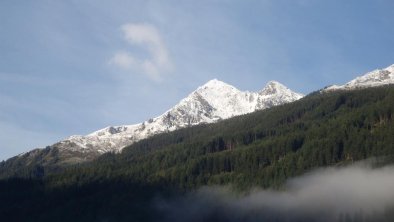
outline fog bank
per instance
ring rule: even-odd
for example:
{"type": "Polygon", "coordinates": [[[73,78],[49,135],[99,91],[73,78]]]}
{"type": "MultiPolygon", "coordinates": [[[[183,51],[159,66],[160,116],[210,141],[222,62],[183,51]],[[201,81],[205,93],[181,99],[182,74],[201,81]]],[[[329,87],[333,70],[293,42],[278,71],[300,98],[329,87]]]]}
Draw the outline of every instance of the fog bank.
{"type": "Polygon", "coordinates": [[[156,205],[159,212],[163,213],[163,221],[320,221],[324,222],[339,221],[394,221],[394,197],[394,165],[380,168],[372,168],[364,163],[348,167],[340,168],[328,168],[316,170],[306,175],[288,181],[285,191],[263,190],[254,189],[248,195],[236,196],[229,188],[217,187],[205,187],[178,199],[158,201],[156,205]]]}

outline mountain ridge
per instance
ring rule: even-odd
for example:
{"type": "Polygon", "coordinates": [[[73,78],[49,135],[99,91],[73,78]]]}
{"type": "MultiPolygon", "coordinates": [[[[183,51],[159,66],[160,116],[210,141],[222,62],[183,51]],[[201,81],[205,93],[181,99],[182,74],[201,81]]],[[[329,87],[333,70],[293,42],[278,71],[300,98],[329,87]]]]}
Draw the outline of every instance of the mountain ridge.
{"type": "MultiPolygon", "coordinates": [[[[256,92],[242,91],[231,85],[216,79],[212,79],[192,92],[173,107],[157,117],[145,121],[141,123],[129,125],[109,126],[86,135],[73,135],[50,146],[47,146],[48,149],[35,149],[19,155],[12,158],[18,158],[27,159],[26,164],[30,162],[38,156],[40,152],[46,152],[51,154],[50,161],[46,160],[42,162],[53,164],[53,160],[61,165],[66,164],[72,164],[90,161],[107,152],[119,152],[125,147],[156,134],[168,132],[187,127],[205,123],[213,123],[217,121],[252,112],[295,101],[303,97],[303,95],[292,91],[277,81],[270,81],[260,90],[256,92]]],[[[386,68],[374,70],[356,78],[341,86],[332,85],[319,91],[321,92],[330,92],[340,90],[350,90],[390,84],[394,84],[394,64],[386,68]]]]}
{"type": "Polygon", "coordinates": [[[394,84],[394,64],[382,69],[376,69],[365,74],[357,77],[343,85],[332,85],[325,88],[322,91],[345,90],[349,90],[363,88],[372,87],[390,84],[394,84]]]}
{"type": "MultiPolygon", "coordinates": [[[[394,86],[379,87],[350,91],[339,91],[331,93],[312,93],[297,101],[268,109],[239,116],[207,125],[203,124],[153,136],[133,144],[118,154],[108,153],[89,163],[65,168],[55,171],[39,165],[23,166],[24,160],[8,161],[0,163],[0,184],[2,193],[1,210],[9,215],[20,218],[14,221],[44,221],[52,221],[61,218],[66,221],[92,221],[102,218],[115,221],[133,221],[129,216],[142,215],[139,220],[145,221],[153,214],[158,213],[157,221],[162,221],[162,199],[172,201],[178,199],[180,195],[209,187],[234,187],[234,196],[249,194],[252,189],[261,188],[282,192],[287,179],[310,173],[314,169],[319,168],[318,173],[321,174],[321,168],[328,166],[332,169],[350,164],[356,161],[380,156],[389,157],[394,155],[393,125],[394,109],[394,86]]],[[[207,205],[215,211],[207,217],[216,222],[218,213],[223,212],[214,205],[207,205]]],[[[376,167],[394,163],[394,158],[383,159],[376,167]]],[[[195,201],[194,195],[185,202],[181,201],[182,205],[195,201]]],[[[377,180],[373,189],[380,189],[381,180],[377,180]]],[[[342,195],[341,189],[335,189],[334,195],[342,195]]],[[[217,202],[216,196],[205,196],[210,200],[217,202]]],[[[52,154],[38,156],[45,160],[52,154]]],[[[392,216],[390,220],[369,220],[372,221],[393,221],[392,216]]],[[[44,152],[51,152],[55,149],[45,149],[44,152]]],[[[231,216],[218,221],[228,221],[231,216]]],[[[309,221],[302,217],[299,221],[309,221]]],[[[328,180],[319,180],[326,184],[328,180]]],[[[225,196],[232,199],[232,194],[225,196]]],[[[295,217],[288,217],[287,222],[295,217]]],[[[339,179],[346,180],[342,175],[339,179]]],[[[360,212],[358,206],[355,211],[360,212]]],[[[202,212],[198,206],[197,211],[202,212]]]]}
{"type": "Polygon", "coordinates": [[[212,123],[220,120],[266,108],[294,101],[303,97],[303,95],[292,91],[277,81],[271,81],[261,90],[257,92],[241,91],[233,86],[216,79],[212,79],[195,90],[173,107],[159,116],[137,124],[114,126],[109,126],[91,133],[85,136],[78,135],[74,135],[53,145],[61,149],[69,149],[73,151],[92,152],[96,150],[100,153],[113,152],[119,152],[122,148],[140,140],[159,133],[166,132],[189,126],[205,123],[212,123]]]}

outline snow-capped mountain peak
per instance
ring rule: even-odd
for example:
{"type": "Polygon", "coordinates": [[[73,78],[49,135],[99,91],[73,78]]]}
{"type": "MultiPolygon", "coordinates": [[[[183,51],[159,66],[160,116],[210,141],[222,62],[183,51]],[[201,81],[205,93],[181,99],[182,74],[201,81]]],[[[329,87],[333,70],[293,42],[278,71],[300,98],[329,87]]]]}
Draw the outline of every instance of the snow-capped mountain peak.
{"type": "Polygon", "coordinates": [[[367,73],[354,79],[343,85],[337,86],[339,85],[333,85],[326,88],[322,91],[343,90],[348,90],[360,88],[372,87],[390,84],[394,84],[394,64],[386,68],[382,69],[377,69],[367,73]]]}
{"type": "Polygon", "coordinates": [[[204,123],[211,123],[223,119],[252,112],[258,110],[264,109],[290,102],[300,99],[303,95],[292,91],[280,83],[275,81],[270,81],[261,91],[257,92],[240,91],[233,86],[213,78],[205,84],[199,87],[176,105],[158,117],[150,119],[139,124],[118,126],[110,126],[92,133],[85,136],[72,136],[54,145],[62,150],[91,154],[99,154],[111,151],[119,152],[122,148],[135,142],[153,135],[164,132],[172,131],[177,129],[204,123]]]}
{"type": "Polygon", "coordinates": [[[219,80],[217,79],[214,79],[210,80],[203,85],[197,88],[200,89],[213,89],[230,88],[234,88],[235,90],[235,87],[219,80]]]}

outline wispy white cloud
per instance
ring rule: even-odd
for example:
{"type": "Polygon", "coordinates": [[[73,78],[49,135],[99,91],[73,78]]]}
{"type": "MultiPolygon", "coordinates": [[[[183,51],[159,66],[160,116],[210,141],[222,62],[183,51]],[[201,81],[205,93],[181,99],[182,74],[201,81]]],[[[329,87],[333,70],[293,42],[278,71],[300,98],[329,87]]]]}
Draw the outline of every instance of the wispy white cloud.
{"type": "Polygon", "coordinates": [[[119,51],[110,59],[110,63],[124,69],[132,69],[140,71],[147,75],[150,78],[158,82],[162,77],[163,73],[171,71],[173,67],[167,48],[164,43],[160,35],[158,30],[153,26],[149,24],[138,24],[130,23],[122,26],[121,30],[123,31],[124,39],[133,46],[137,46],[145,48],[149,53],[150,57],[145,59],[139,58],[135,55],[129,52],[125,51],[119,51]]]}

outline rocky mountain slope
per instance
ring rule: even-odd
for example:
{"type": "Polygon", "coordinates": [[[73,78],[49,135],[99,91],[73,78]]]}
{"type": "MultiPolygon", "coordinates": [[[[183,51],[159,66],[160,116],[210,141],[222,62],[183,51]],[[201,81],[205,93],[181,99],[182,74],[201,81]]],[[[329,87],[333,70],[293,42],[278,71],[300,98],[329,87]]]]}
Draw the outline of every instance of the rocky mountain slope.
{"type": "MultiPolygon", "coordinates": [[[[13,168],[33,167],[33,169],[28,171],[39,175],[44,168],[58,169],[60,166],[90,161],[107,152],[119,152],[125,147],[156,134],[167,132],[186,127],[206,123],[211,123],[234,116],[245,114],[283,104],[287,103],[300,99],[303,95],[292,91],[278,82],[272,81],[267,84],[262,90],[255,92],[241,91],[232,86],[218,80],[214,79],[199,87],[176,105],[172,108],[159,116],[148,120],[139,124],[116,126],[110,126],[92,133],[84,136],[76,135],[68,138],[43,149],[36,149],[9,159],[2,164],[2,168],[6,169],[13,168]]],[[[341,86],[334,85],[321,90],[321,92],[329,92],[339,90],[348,90],[392,84],[394,84],[394,64],[384,69],[372,71],[349,82],[341,86]]],[[[4,176],[13,172],[3,172],[4,176]]]]}
{"type": "Polygon", "coordinates": [[[295,101],[303,97],[303,95],[292,91],[280,83],[275,81],[271,81],[261,90],[257,92],[241,91],[230,85],[215,79],[208,82],[194,91],[172,108],[161,115],[138,124],[117,126],[110,126],[91,133],[85,136],[75,135],[52,145],[44,149],[37,149],[18,156],[13,159],[23,162],[39,162],[51,164],[62,164],[77,163],[91,160],[104,153],[109,152],[119,152],[126,146],[130,145],[135,142],[153,135],[203,123],[212,123],[224,119],[239,115],[245,114],[283,104],[295,101]]]}
{"type": "Polygon", "coordinates": [[[54,145],[60,149],[92,153],[118,152],[124,147],[140,140],[159,133],[171,131],[181,128],[195,125],[203,123],[210,123],[251,112],[294,101],[300,99],[303,95],[292,91],[280,83],[273,81],[269,82],[260,92],[243,92],[230,85],[215,79],[208,82],[183,99],[175,106],[158,117],[150,119],[142,123],[132,125],[110,126],[85,136],[72,136],[54,145]]]}

